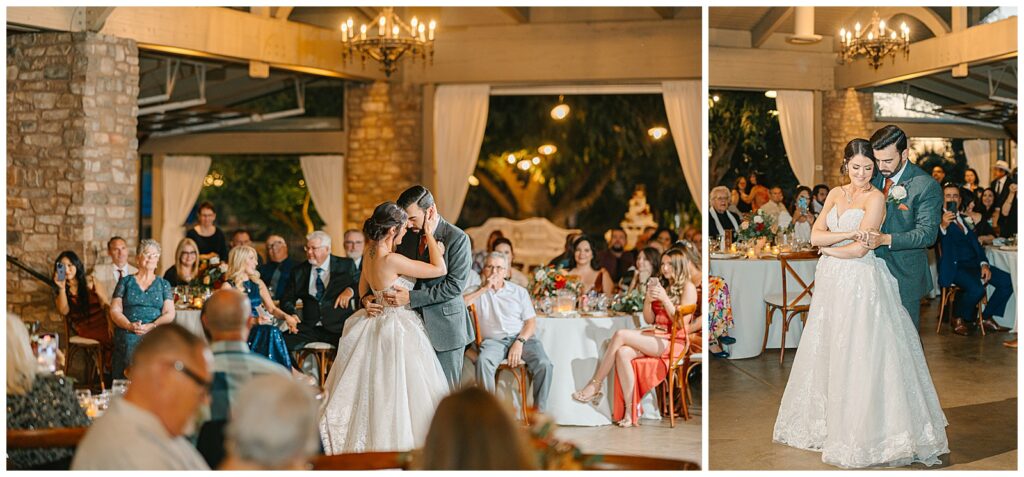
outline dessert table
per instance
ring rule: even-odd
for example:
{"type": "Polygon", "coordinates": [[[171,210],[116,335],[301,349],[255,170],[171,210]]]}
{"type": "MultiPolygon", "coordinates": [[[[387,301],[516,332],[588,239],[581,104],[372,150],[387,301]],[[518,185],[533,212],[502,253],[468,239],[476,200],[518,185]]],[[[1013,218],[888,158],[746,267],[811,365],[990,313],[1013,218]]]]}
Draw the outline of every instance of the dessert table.
{"type": "MultiPolygon", "coordinates": [[[[722,277],[728,285],[730,290],[734,325],[728,334],[736,339],[736,343],[727,347],[731,359],[742,359],[760,356],[765,329],[765,310],[764,297],[782,292],[782,274],[780,262],[776,259],[761,259],[743,258],[721,259],[712,258],[709,262],[710,274],[722,277]]],[[[808,283],[813,279],[818,260],[807,260],[790,262],[795,271],[808,283]]],[[[779,348],[781,343],[782,315],[777,312],[769,330],[768,341],[768,348],[779,348]]],[[[786,339],[786,348],[794,348],[798,346],[803,326],[798,318],[793,318],[786,339]]],[[[799,289],[799,285],[792,277],[788,277],[790,290],[799,289]]]]}
{"type": "MultiPolygon", "coordinates": [[[[1003,270],[1010,274],[1014,292],[1007,304],[1005,313],[1003,317],[995,317],[995,321],[1003,326],[1012,328],[1012,332],[1016,332],[1016,308],[1015,304],[1017,295],[1020,291],[1017,278],[1017,253],[1016,249],[1008,250],[995,246],[985,246],[985,252],[991,265],[995,267],[1003,270]]],[[[987,287],[989,294],[994,290],[992,287],[987,287]]]]}

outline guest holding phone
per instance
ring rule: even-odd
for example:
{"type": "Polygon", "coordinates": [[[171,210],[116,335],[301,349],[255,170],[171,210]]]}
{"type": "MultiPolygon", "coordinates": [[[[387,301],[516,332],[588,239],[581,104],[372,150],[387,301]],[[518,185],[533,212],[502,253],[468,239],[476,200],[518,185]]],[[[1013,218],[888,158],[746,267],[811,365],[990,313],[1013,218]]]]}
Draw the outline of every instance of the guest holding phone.
{"type": "Polygon", "coordinates": [[[794,231],[798,239],[802,242],[810,242],[811,227],[815,220],[816,216],[810,209],[810,205],[812,192],[810,188],[801,185],[797,187],[792,209],[791,214],[793,218],[794,231]]]}
{"type": "Polygon", "coordinates": [[[92,281],[87,277],[85,268],[75,251],[63,251],[58,256],[54,265],[54,281],[58,289],[55,303],[57,311],[69,321],[70,327],[77,336],[95,340],[100,343],[105,369],[110,370],[113,342],[107,320],[107,313],[92,281]]]}

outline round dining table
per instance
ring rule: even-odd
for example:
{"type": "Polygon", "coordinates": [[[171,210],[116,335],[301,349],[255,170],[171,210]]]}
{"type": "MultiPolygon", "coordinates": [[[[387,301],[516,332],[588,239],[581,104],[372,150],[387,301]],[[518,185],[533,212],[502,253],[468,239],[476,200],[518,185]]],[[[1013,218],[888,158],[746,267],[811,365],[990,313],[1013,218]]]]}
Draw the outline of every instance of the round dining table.
{"type": "Polygon", "coordinates": [[[175,318],[173,322],[187,329],[198,336],[206,340],[206,336],[204,332],[202,323],[200,317],[202,311],[198,309],[189,308],[185,309],[175,309],[175,318]]]}
{"type": "MultiPolygon", "coordinates": [[[[765,297],[774,294],[782,294],[782,265],[777,259],[771,258],[761,259],[743,258],[719,259],[714,258],[710,260],[710,274],[724,278],[730,290],[734,327],[728,333],[737,342],[727,346],[731,359],[751,358],[760,355],[765,331],[765,297]]],[[[767,348],[779,348],[781,344],[782,316],[781,312],[776,312],[768,332],[767,348]]],[[[793,268],[807,284],[814,279],[817,260],[789,261],[793,268]]],[[[794,348],[798,346],[802,330],[802,324],[798,318],[794,318],[791,322],[786,338],[786,348],[794,348]]],[[[788,275],[788,290],[801,290],[799,283],[788,275]]]]}
{"type": "MultiPolygon", "coordinates": [[[[1014,293],[1010,298],[1007,304],[1004,316],[1000,317],[994,317],[996,322],[1002,326],[1012,328],[1012,332],[1016,332],[1016,314],[1015,297],[1020,291],[1017,278],[1017,252],[1016,248],[993,246],[985,246],[985,252],[990,264],[995,267],[1007,272],[1010,275],[1014,293]]],[[[995,288],[988,286],[988,292],[990,295],[995,288]]]]}

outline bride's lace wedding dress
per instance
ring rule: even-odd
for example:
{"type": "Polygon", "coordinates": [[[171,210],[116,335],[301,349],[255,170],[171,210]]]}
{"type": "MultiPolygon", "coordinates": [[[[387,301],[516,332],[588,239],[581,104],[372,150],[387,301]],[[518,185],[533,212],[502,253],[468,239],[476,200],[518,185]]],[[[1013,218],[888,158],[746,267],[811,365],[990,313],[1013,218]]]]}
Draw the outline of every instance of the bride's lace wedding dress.
{"type": "MultiPolygon", "coordinates": [[[[939,455],[949,453],[945,428],[947,424],[928,370],[919,336],[900,300],[897,283],[882,260],[871,251],[858,260],[822,256],[816,268],[814,293],[807,321],[793,365],[774,429],[773,441],[803,449],[821,451],[823,462],[840,467],[903,466],[916,462],[932,465],[940,463],[939,455]]],[[[866,212],[862,209],[849,209],[840,216],[834,206],[827,217],[828,228],[833,231],[851,231],[857,228],[866,212]]]]}
{"type": "MultiPolygon", "coordinates": [[[[325,384],[328,396],[320,415],[319,424],[322,443],[327,454],[410,450],[422,446],[437,405],[449,391],[449,386],[427,336],[421,317],[407,305],[400,307],[386,306],[382,315],[370,316],[363,310],[359,310],[349,318],[338,346],[338,353],[325,384]]],[[[411,290],[414,281],[400,276],[392,285],[381,291],[373,290],[377,303],[385,303],[381,294],[398,286],[411,290]]]]}

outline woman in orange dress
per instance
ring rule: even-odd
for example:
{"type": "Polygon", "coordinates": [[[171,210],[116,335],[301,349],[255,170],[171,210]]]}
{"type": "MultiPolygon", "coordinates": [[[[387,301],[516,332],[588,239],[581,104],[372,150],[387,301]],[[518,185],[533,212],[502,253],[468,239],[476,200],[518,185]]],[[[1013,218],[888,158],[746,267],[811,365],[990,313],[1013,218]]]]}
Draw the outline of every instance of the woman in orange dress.
{"type": "Polygon", "coordinates": [[[670,349],[674,360],[678,359],[686,353],[690,344],[687,335],[693,321],[690,316],[684,318],[686,326],[677,330],[673,337],[669,333],[673,317],[679,307],[697,304],[697,291],[690,277],[689,259],[681,249],[674,248],[662,254],[660,271],[662,278],[652,277],[647,288],[643,313],[645,322],[655,326],[642,330],[623,329],[616,331],[590,382],[582,389],[572,395],[573,399],[595,405],[600,403],[602,382],[615,367],[617,396],[622,393],[622,401],[616,400],[614,408],[615,419],[620,427],[631,427],[637,424],[639,415],[639,398],[662,381],[667,375],[670,349]],[[643,373],[637,373],[634,364],[634,359],[642,357],[657,358],[659,366],[645,367],[643,373]]]}

